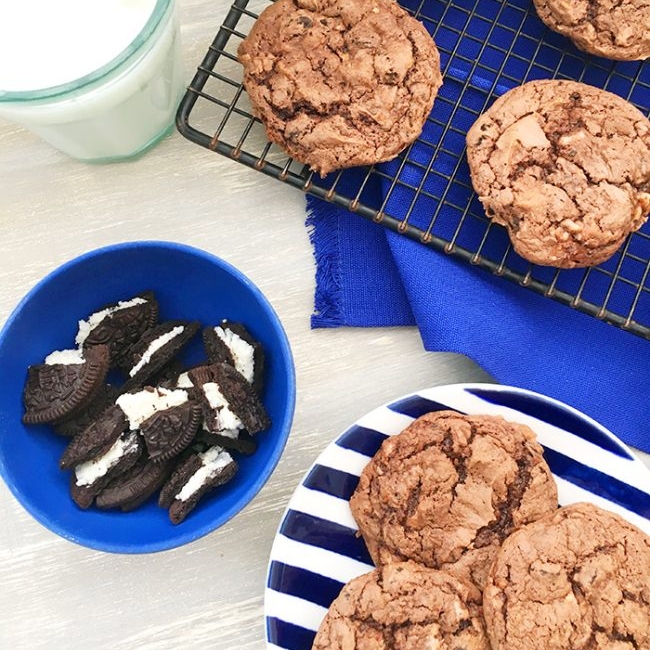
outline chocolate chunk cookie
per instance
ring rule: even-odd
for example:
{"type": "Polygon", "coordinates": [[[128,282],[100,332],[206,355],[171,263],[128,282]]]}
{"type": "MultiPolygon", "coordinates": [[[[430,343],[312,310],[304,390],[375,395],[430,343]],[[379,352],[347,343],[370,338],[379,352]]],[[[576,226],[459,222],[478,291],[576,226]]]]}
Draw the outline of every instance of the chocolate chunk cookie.
{"type": "Polygon", "coordinates": [[[611,93],[574,81],[543,80],[529,82],[504,94],[474,123],[467,136],[467,153],[473,185],[489,217],[507,228],[515,250],[532,263],[563,268],[591,266],[604,261],[614,254],[629,233],[641,227],[650,211],[650,121],[630,103],[611,93]]]}
{"type": "Polygon", "coordinates": [[[351,510],[372,557],[377,565],[410,559],[430,567],[444,570],[469,581],[482,589],[489,566],[502,542],[513,530],[557,509],[557,488],[532,429],[494,416],[469,416],[450,411],[441,411],[427,414],[417,419],[399,435],[388,438],[362,472],[358,486],[350,501],[351,510]]]}
{"type": "Polygon", "coordinates": [[[351,648],[367,648],[411,650],[453,648],[468,650],[490,650],[481,615],[480,594],[475,588],[443,572],[426,568],[410,561],[385,566],[358,577],[347,583],[331,605],[317,633],[312,650],[341,650],[351,648]]]}
{"type": "Polygon", "coordinates": [[[585,52],[616,60],[638,60],[650,57],[650,1],[642,0],[533,0],[539,16],[549,28],[571,39],[577,47],[585,52]]]}
{"type": "Polygon", "coordinates": [[[582,503],[561,508],[555,513],[520,529],[505,541],[490,572],[484,595],[485,618],[493,650],[606,650],[639,650],[650,647],[650,538],[623,519],[592,504],[582,503]]]}
{"type": "Polygon", "coordinates": [[[263,12],[237,51],[244,68],[244,84],[256,114],[265,125],[268,138],[281,146],[291,155],[322,175],[337,169],[389,160],[419,136],[441,83],[439,54],[433,41],[421,23],[409,15],[393,0],[278,0],[263,12]]]}

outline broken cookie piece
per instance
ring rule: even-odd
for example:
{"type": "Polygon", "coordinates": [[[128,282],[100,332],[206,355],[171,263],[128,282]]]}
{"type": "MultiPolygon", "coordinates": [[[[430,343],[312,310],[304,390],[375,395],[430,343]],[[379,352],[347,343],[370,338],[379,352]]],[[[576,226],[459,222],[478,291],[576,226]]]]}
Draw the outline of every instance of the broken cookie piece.
{"type": "Polygon", "coordinates": [[[217,363],[190,370],[189,376],[202,403],[207,430],[217,434],[225,430],[247,430],[252,436],[270,427],[270,420],[261,401],[252,387],[240,373],[227,363],[217,363]]]}
{"type": "Polygon", "coordinates": [[[99,344],[108,345],[111,367],[116,366],[132,344],[139,340],[145,331],[153,327],[158,319],[158,304],[153,293],[148,291],[127,300],[122,300],[108,305],[90,315],[87,319],[78,321],[78,331],[75,341],[79,348],[86,349],[99,344]]]}
{"type": "Polygon", "coordinates": [[[162,370],[166,364],[175,357],[184,346],[188,344],[200,327],[199,322],[193,322],[173,320],[165,322],[148,331],[132,348],[128,354],[130,361],[127,371],[127,378],[123,387],[126,392],[144,385],[148,380],[162,370]]]}
{"type": "Polygon", "coordinates": [[[111,480],[96,497],[95,502],[96,506],[101,509],[119,508],[124,512],[134,510],[150,498],[164,483],[173,469],[174,461],[161,462],[155,463],[147,458],[146,454],[142,454],[136,463],[128,470],[111,480]]]}
{"type": "Polygon", "coordinates": [[[219,326],[204,328],[202,334],[205,351],[210,363],[225,362],[233,366],[250,383],[259,394],[262,388],[264,369],[264,355],[262,345],[254,339],[243,325],[224,319],[219,326]]]}
{"type": "Polygon", "coordinates": [[[190,444],[201,422],[202,408],[190,401],[187,391],[180,389],[167,389],[160,387],[148,387],[136,393],[125,393],[118,398],[116,404],[125,414],[131,430],[140,430],[145,441],[150,459],[156,462],[163,462],[178,454],[190,444]]]}
{"type": "Polygon", "coordinates": [[[77,413],[90,403],[103,384],[109,368],[109,351],[107,345],[97,345],[82,352],[78,350],[56,351],[47,356],[43,364],[28,367],[28,375],[23,394],[23,400],[26,410],[23,416],[23,423],[28,424],[51,423],[77,413]]]}
{"type": "Polygon", "coordinates": [[[230,454],[221,447],[213,446],[204,452],[191,455],[173,472],[168,481],[161,490],[159,501],[159,506],[169,509],[169,516],[172,523],[177,524],[182,522],[206,493],[230,480],[237,473],[238,466],[230,454]]]}
{"type": "Polygon", "coordinates": [[[64,451],[59,462],[59,467],[65,471],[105,453],[127,429],[128,424],[125,414],[116,404],[103,411],[102,415],[88,425],[84,431],[75,436],[70,442],[64,451]]]}
{"type": "Polygon", "coordinates": [[[76,504],[83,509],[87,509],[93,502],[95,498],[111,480],[134,465],[142,453],[144,446],[139,435],[135,432],[129,432],[118,439],[105,453],[98,457],[76,466],[71,479],[70,488],[71,495],[76,504]]]}

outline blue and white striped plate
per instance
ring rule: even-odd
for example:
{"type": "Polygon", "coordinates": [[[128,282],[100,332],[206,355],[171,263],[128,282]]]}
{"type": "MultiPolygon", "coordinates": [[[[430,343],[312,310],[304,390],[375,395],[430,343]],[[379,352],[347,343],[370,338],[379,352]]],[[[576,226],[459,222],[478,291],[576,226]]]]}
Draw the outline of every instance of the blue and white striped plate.
{"type": "Polygon", "coordinates": [[[349,508],[348,501],[357,484],[360,473],[386,437],[400,432],[414,419],[430,411],[452,409],[463,413],[501,415],[510,420],[526,424],[536,432],[558,485],[560,505],[580,501],[589,501],[616,512],[650,535],[650,471],[612,434],[594,421],[574,409],[554,400],[526,390],[489,384],[456,384],[423,390],[376,409],[361,418],[322,452],[290,500],[272,547],[265,596],[265,620],[268,647],[272,649],[309,650],[316,631],[330,604],[347,581],[372,569],[372,563],[363,541],[355,536],[357,529],[349,508]]]}

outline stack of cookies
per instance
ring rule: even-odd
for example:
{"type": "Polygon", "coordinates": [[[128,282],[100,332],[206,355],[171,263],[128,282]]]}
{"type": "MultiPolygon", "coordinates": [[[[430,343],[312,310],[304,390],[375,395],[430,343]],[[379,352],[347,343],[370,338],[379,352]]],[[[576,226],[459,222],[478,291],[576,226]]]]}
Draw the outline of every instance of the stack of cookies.
{"type": "Polygon", "coordinates": [[[421,416],[398,435],[387,439],[365,468],[349,505],[377,569],[350,581],[333,602],[317,633],[313,648],[427,648],[515,650],[598,650],[633,650],[650,647],[650,538],[618,516],[586,502],[558,508],[557,487],[532,429],[494,416],[469,416],[450,411],[441,411],[421,416]]]}

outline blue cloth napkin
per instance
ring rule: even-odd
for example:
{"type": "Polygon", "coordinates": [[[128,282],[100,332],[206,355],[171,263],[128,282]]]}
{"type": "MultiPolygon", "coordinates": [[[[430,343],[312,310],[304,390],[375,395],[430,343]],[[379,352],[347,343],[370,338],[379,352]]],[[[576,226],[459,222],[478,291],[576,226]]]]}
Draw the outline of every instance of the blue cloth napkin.
{"type": "Polygon", "coordinates": [[[530,389],[565,402],[598,421],[631,446],[650,452],[650,342],[576,311],[483,270],[427,248],[328,203],[308,197],[308,219],[317,265],[317,282],[312,327],[356,326],[360,327],[418,325],[425,349],[465,354],[503,384],[530,389]]]}

